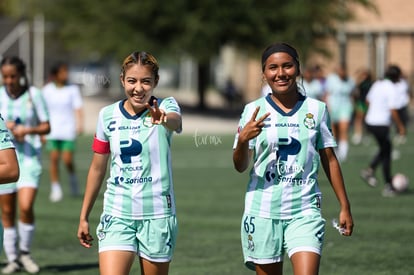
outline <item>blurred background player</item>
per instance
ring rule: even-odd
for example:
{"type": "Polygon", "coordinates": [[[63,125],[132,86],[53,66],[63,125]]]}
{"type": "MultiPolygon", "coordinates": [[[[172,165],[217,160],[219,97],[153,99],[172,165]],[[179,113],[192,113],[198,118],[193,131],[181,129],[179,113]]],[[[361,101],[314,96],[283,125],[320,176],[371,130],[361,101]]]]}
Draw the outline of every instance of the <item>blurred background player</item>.
{"type": "Polygon", "coordinates": [[[329,115],[326,106],[323,102],[307,97],[300,92],[296,80],[301,71],[297,51],[292,47],[284,43],[275,43],[266,48],[262,55],[262,76],[271,88],[272,93],[258,99],[246,105],[241,117],[233,148],[233,161],[235,169],[239,172],[246,171],[253,159],[245,200],[244,214],[241,225],[241,238],[245,263],[248,268],[255,270],[257,275],[279,275],[283,273],[283,260],[286,252],[292,263],[294,274],[318,274],[326,221],[321,216],[321,194],[318,184],[319,161],[321,163],[340,204],[339,222],[343,235],[350,236],[354,227],[341,170],[333,149],[336,143],[330,129],[329,115]]]}
{"type": "Polygon", "coordinates": [[[354,114],[353,135],[351,140],[353,144],[357,145],[361,143],[363,136],[364,128],[364,124],[365,115],[367,111],[368,107],[366,101],[366,97],[371,86],[373,82],[371,72],[367,69],[362,69],[358,72],[357,81],[357,85],[354,94],[355,107],[354,114]]]}
{"type": "Polygon", "coordinates": [[[326,88],[325,90],[326,84],[326,78],[322,66],[318,64],[317,64],[312,67],[312,70],[314,79],[318,80],[322,88],[322,93],[321,100],[324,101],[325,101],[325,94],[326,88]]]}
{"type": "Polygon", "coordinates": [[[20,177],[17,183],[0,185],[0,200],[4,230],[4,248],[8,263],[2,270],[2,274],[9,274],[19,271],[22,265],[28,273],[35,273],[39,272],[39,267],[33,260],[30,254],[30,249],[35,228],[34,204],[42,170],[41,161],[41,142],[40,135],[48,134],[50,130],[49,119],[47,108],[40,90],[29,86],[24,62],[19,57],[6,57],[1,62],[1,73],[4,85],[0,89],[0,112],[5,120],[7,128],[11,131],[18,158],[20,170],[20,177]],[[18,229],[15,228],[16,210],[16,202],[18,203],[19,215],[18,229]]]}
{"type": "Polygon", "coordinates": [[[68,85],[68,65],[62,61],[53,66],[50,72],[51,81],[45,85],[42,92],[48,108],[50,117],[51,131],[46,137],[46,147],[49,153],[50,161],[49,169],[51,184],[51,190],[49,198],[52,202],[60,201],[63,197],[59,169],[60,160],[61,158],[69,174],[69,179],[71,195],[75,196],[79,195],[78,179],[76,174],[74,161],[75,141],[76,137],[83,132],[83,122],[82,99],[79,87],[76,85],[68,85]]]}
{"type": "MultiPolygon", "coordinates": [[[[399,117],[405,128],[407,129],[410,118],[409,106],[411,98],[411,92],[409,83],[400,69],[400,75],[399,82],[395,83],[396,87],[396,94],[397,104],[396,106],[399,117]]],[[[392,159],[399,159],[401,154],[399,146],[406,143],[406,136],[402,136],[398,134],[398,127],[397,124],[395,128],[398,135],[394,135],[393,141],[393,145],[392,155],[392,159]]],[[[396,67],[401,69],[398,66],[396,67]]]]}
{"type": "Polygon", "coordinates": [[[348,140],[348,134],[350,123],[354,108],[353,105],[352,94],[355,87],[355,82],[349,77],[345,65],[337,66],[336,72],[327,76],[326,83],[326,100],[333,124],[332,129],[335,137],[338,143],[337,156],[339,161],[345,161],[347,157],[349,147],[348,140]]]}
{"type": "Polygon", "coordinates": [[[306,96],[320,100],[323,100],[323,92],[324,94],[323,87],[321,81],[314,76],[314,70],[310,67],[306,67],[302,74],[302,80],[303,88],[306,94],[306,96]]]}
{"type": "Polygon", "coordinates": [[[77,235],[81,244],[85,247],[90,248],[93,240],[89,227],[88,218],[102,184],[106,172],[108,160],[111,160],[111,169],[105,192],[103,212],[96,232],[99,246],[99,263],[101,275],[128,275],[137,254],[139,258],[142,274],[153,275],[167,275],[175,246],[177,226],[175,212],[175,202],[172,179],[170,146],[173,132],[181,132],[181,115],[180,108],[174,98],[170,97],[162,99],[154,97],[154,90],[159,80],[159,65],[154,56],[145,52],[134,52],[123,61],[120,78],[127,98],[105,107],[100,112],[93,147],[94,153],[88,176],[77,235]]]}
{"type": "MultiPolygon", "coordinates": [[[[15,182],[19,179],[19,168],[16,153],[12,142],[12,138],[10,133],[7,128],[3,119],[0,114],[0,184],[15,182]]],[[[2,250],[3,244],[3,227],[0,221],[0,251],[2,250]]]]}
{"type": "Polygon", "coordinates": [[[370,187],[376,187],[378,183],[374,173],[376,169],[380,164],[382,167],[382,171],[385,182],[385,186],[382,192],[383,197],[390,197],[395,196],[396,192],[392,186],[392,174],[391,170],[392,152],[392,145],[390,137],[390,130],[393,119],[398,128],[398,132],[401,136],[405,136],[406,132],[406,128],[400,118],[397,110],[398,106],[398,101],[396,89],[396,84],[400,78],[400,70],[398,66],[390,65],[386,70],[384,79],[375,81],[367,95],[368,109],[365,119],[368,131],[373,135],[378,145],[379,149],[377,153],[371,161],[368,168],[361,171],[361,176],[367,183],[370,187]]]}
{"type": "MultiPolygon", "coordinates": [[[[19,168],[16,154],[12,140],[12,136],[7,128],[3,119],[0,114],[0,184],[15,182],[19,179],[19,168]]],[[[0,237],[2,240],[3,236],[3,229],[0,222],[0,228],[1,232],[0,237]]]]}

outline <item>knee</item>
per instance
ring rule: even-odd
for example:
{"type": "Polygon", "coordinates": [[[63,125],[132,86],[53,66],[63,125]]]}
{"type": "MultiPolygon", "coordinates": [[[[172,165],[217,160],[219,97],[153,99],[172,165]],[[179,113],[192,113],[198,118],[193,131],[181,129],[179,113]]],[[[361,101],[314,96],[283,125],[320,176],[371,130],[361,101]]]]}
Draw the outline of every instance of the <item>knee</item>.
{"type": "Polygon", "coordinates": [[[73,166],[73,158],[71,153],[67,153],[63,155],[62,159],[65,165],[69,167],[69,166],[73,166]]]}
{"type": "Polygon", "coordinates": [[[2,210],[2,220],[4,224],[9,223],[10,223],[14,220],[15,216],[15,212],[16,210],[12,207],[3,207],[2,210]]]}
{"type": "Polygon", "coordinates": [[[22,207],[20,210],[20,220],[26,223],[32,223],[34,219],[34,215],[33,208],[31,207],[22,207]]]}

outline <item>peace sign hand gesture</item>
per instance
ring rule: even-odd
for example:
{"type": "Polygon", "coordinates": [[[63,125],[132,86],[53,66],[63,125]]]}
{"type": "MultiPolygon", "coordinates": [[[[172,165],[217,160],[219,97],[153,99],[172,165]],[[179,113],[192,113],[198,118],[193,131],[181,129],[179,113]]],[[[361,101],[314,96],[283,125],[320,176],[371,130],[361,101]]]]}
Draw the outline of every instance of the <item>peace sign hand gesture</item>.
{"type": "Polygon", "coordinates": [[[253,113],[252,117],[251,118],[246,124],[239,134],[239,142],[246,142],[256,137],[261,133],[262,129],[265,126],[264,121],[270,114],[271,113],[266,113],[256,120],[256,118],[260,109],[259,105],[253,113]]]}
{"type": "Polygon", "coordinates": [[[159,125],[167,122],[167,115],[165,111],[159,108],[158,103],[156,99],[154,99],[153,102],[153,107],[148,103],[145,104],[146,107],[149,111],[151,115],[151,122],[154,124],[159,124],[159,125]]]}

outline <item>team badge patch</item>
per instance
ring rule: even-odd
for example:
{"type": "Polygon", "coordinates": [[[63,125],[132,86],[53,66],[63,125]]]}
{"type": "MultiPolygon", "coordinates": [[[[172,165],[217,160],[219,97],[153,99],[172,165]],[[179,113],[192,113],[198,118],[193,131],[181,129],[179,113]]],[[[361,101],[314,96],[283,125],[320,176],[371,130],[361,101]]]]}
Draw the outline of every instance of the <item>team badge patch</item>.
{"type": "Polygon", "coordinates": [[[102,231],[101,230],[98,234],[98,236],[97,236],[99,241],[101,241],[105,239],[106,235],[106,233],[102,231]]]}
{"type": "Polygon", "coordinates": [[[304,125],[309,129],[314,129],[316,125],[315,124],[314,115],[310,113],[307,113],[305,118],[304,121],[304,125]]]}
{"type": "Polygon", "coordinates": [[[144,118],[143,125],[149,128],[152,127],[153,127],[154,124],[153,124],[151,120],[152,120],[152,118],[149,112],[144,118]]]}
{"type": "Polygon", "coordinates": [[[254,251],[255,246],[254,243],[253,238],[251,234],[249,234],[248,237],[248,250],[253,251],[254,251]]]}

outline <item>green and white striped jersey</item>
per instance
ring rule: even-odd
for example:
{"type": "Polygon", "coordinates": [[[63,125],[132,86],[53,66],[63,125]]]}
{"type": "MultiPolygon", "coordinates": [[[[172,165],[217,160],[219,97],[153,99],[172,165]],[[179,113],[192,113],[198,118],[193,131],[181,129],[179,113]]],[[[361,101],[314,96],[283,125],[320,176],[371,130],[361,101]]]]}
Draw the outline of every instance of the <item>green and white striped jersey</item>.
{"type": "Polygon", "coordinates": [[[268,95],[246,105],[240,119],[238,132],[235,137],[234,148],[236,147],[240,131],[251,118],[257,106],[261,106],[257,118],[268,112],[270,113],[260,134],[249,142],[249,149],[253,150],[253,166],[251,170],[245,200],[245,214],[274,219],[289,219],[295,216],[306,215],[315,211],[320,211],[321,201],[321,193],[318,186],[318,172],[320,159],[318,150],[327,147],[335,147],[336,143],[332,134],[329,117],[325,103],[308,97],[302,96],[290,113],[286,113],[277,106],[268,95]]]}
{"type": "Polygon", "coordinates": [[[8,149],[10,148],[14,148],[14,146],[12,142],[12,138],[11,134],[7,128],[1,114],[0,115],[0,150],[8,149]]]}
{"type": "MultiPolygon", "coordinates": [[[[30,87],[28,91],[25,92],[17,98],[14,99],[9,96],[4,86],[0,88],[0,111],[5,121],[12,121],[17,124],[21,124],[27,127],[35,127],[41,122],[45,122],[49,121],[49,114],[43,97],[40,90],[34,87],[30,87]]],[[[25,142],[14,142],[19,160],[19,163],[28,163],[40,157],[42,144],[39,135],[26,135],[24,141],[25,142]]]]}
{"type": "MultiPolygon", "coordinates": [[[[93,149],[97,153],[111,153],[110,170],[110,175],[107,181],[107,188],[104,195],[104,213],[110,215],[127,219],[152,219],[166,217],[175,214],[175,202],[173,188],[170,145],[173,132],[161,125],[152,125],[150,114],[148,110],[134,116],[130,115],[123,107],[125,100],[123,100],[103,108],[100,112],[93,149]]],[[[159,108],[168,113],[172,112],[181,113],[180,109],[174,98],[169,97],[162,100],[158,99],[159,108]]]]}
{"type": "MultiPolygon", "coordinates": [[[[0,113],[0,150],[8,149],[11,148],[15,148],[12,141],[13,137],[9,130],[8,130],[2,117],[0,113]]],[[[3,194],[4,191],[7,190],[16,188],[16,183],[8,183],[4,184],[0,184],[0,194],[3,194]]],[[[1,224],[0,223],[0,228],[2,228],[1,224]]]]}

